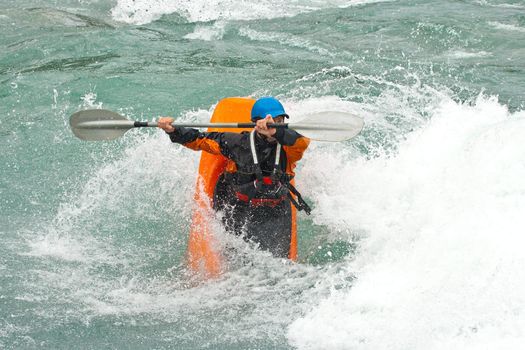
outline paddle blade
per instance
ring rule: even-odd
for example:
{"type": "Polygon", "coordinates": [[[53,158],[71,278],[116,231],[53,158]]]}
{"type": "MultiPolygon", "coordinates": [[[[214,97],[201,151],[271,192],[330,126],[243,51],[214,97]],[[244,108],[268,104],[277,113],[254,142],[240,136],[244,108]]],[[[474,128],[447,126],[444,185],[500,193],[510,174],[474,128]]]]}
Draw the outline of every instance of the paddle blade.
{"type": "Polygon", "coordinates": [[[296,123],[290,123],[288,127],[295,130],[304,136],[314,140],[336,142],[348,140],[354,137],[360,133],[364,125],[364,120],[352,114],[344,112],[328,111],[326,112],[320,112],[307,115],[300,121],[296,123]]]}
{"type": "Polygon", "coordinates": [[[83,140],[95,141],[104,140],[113,140],[123,135],[128,130],[134,127],[134,121],[129,121],[124,117],[114,112],[101,109],[92,109],[90,110],[85,110],[74,113],[70,118],[70,125],[75,136],[83,140]]]}

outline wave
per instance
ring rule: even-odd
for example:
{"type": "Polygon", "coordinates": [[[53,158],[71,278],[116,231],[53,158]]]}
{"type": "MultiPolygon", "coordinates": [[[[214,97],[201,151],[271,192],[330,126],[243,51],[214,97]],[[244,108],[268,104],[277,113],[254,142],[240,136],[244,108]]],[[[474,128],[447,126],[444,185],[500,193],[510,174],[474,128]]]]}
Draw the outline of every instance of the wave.
{"type": "Polygon", "coordinates": [[[276,42],[280,44],[289,46],[293,47],[302,48],[312,52],[315,52],[321,55],[333,57],[335,53],[333,53],[328,50],[317,45],[311,43],[310,41],[288,33],[270,32],[262,32],[258,31],[248,28],[242,28],[239,30],[239,34],[248,38],[255,41],[276,42]]]}
{"type": "Polygon", "coordinates": [[[43,25],[47,26],[52,25],[56,25],[70,27],[89,27],[110,28],[114,28],[112,25],[98,18],[56,9],[52,8],[30,8],[24,11],[24,17],[31,17],[32,22],[39,21],[43,21],[43,25]]]}
{"type": "Polygon", "coordinates": [[[514,25],[501,23],[499,22],[488,22],[490,23],[488,24],[497,29],[509,31],[525,32],[525,28],[514,25]]]}
{"type": "Polygon", "coordinates": [[[492,56],[492,53],[486,51],[470,52],[461,50],[457,50],[455,51],[449,52],[447,56],[450,58],[454,59],[475,58],[488,57],[492,56]]]}
{"type": "Polygon", "coordinates": [[[345,7],[386,1],[390,0],[332,0],[320,2],[315,0],[305,0],[290,2],[283,2],[279,0],[251,0],[239,2],[230,0],[194,1],[178,0],[174,1],[162,0],[119,0],[110,12],[114,20],[131,24],[145,24],[154,21],[167,14],[177,13],[190,22],[207,22],[217,20],[247,20],[268,19],[284,17],[291,17],[299,14],[327,8],[345,7]]]}
{"type": "Polygon", "coordinates": [[[525,112],[511,113],[494,98],[480,97],[472,105],[448,100],[439,105],[428,124],[407,136],[395,155],[366,160],[347,162],[343,153],[333,152],[321,164],[309,163],[305,172],[327,180],[317,183],[316,209],[322,217],[322,223],[336,230],[360,232],[362,237],[355,260],[348,262],[347,269],[355,272],[356,280],[351,290],[333,291],[330,297],[318,301],[311,311],[291,324],[288,331],[288,340],[299,349],[385,349],[502,348],[518,348],[524,342],[525,281],[522,228],[525,224],[525,187],[521,180],[525,175],[525,150],[520,144],[525,135],[525,112]]]}
{"type": "Polygon", "coordinates": [[[201,40],[205,41],[220,40],[224,36],[226,24],[224,21],[218,21],[210,25],[197,25],[192,33],[190,33],[184,36],[185,39],[201,40]]]}
{"type": "Polygon", "coordinates": [[[522,4],[514,3],[501,3],[493,4],[495,3],[490,3],[486,0],[477,0],[473,2],[483,6],[495,7],[499,8],[512,9],[521,9],[525,8],[522,4]]]}

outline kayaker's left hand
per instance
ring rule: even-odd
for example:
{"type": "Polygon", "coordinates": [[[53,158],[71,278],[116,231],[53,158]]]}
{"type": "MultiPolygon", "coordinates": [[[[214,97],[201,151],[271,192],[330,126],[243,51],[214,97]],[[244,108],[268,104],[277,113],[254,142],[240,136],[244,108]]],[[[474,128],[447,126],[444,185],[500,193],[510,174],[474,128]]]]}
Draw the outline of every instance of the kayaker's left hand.
{"type": "Polygon", "coordinates": [[[174,132],[176,130],[175,129],[171,124],[173,123],[174,119],[175,118],[167,117],[160,117],[157,124],[159,128],[163,129],[165,132],[170,133],[174,132]]]}
{"type": "Polygon", "coordinates": [[[275,123],[271,115],[267,115],[265,119],[260,119],[256,121],[255,131],[260,134],[270,137],[274,135],[276,133],[276,129],[274,128],[268,128],[268,124],[272,124],[275,123]]]}

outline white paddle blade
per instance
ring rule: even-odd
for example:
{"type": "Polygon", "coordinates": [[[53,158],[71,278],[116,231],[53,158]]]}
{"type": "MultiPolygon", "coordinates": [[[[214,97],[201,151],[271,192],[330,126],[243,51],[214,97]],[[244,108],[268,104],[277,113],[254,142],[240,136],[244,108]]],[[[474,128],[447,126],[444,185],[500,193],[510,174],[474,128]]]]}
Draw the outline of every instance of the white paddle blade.
{"type": "Polygon", "coordinates": [[[119,114],[108,110],[98,109],[93,109],[89,110],[85,110],[74,113],[70,118],[70,125],[75,136],[83,140],[95,141],[106,140],[112,140],[121,136],[128,130],[134,126],[134,122],[128,120],[119,114]]]}
{"type": "Polygon", "coordinates": [[[288,127],[295,130],[304,136],[313,140],[322,141],[336,142],[348,140],[354,137],[360,133],[364,126],[364,120],[350,113],[333,111],[327,111],[325,112],[320,112],[307,115],[300,121],[296,123],[290,123],[288,127]]]}

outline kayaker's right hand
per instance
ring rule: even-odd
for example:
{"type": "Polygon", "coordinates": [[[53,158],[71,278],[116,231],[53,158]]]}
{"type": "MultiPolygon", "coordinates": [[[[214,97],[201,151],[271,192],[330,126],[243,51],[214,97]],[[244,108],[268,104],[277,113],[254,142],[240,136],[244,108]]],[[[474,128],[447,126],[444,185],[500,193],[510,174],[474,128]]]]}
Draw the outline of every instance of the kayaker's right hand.
{"type": "Polygon", "coordinates": [[[175,130],[175,128],[170,124],[174,122],[174,118],[168,117],[160,117],[158,121],[158,127],[164,130],[165,132],[170,133],[174,132],[175,130]]]}
{"type": "Polygon", "coordinates": [[[274,122],[273,118],[269,113],[264,119],[260,119],[256,121],[255,131],[260,134],[264,135],[268,137],[272,137],[276,132],[276,128],[268,128],[268,124],[273,124],[274,122]]]}

